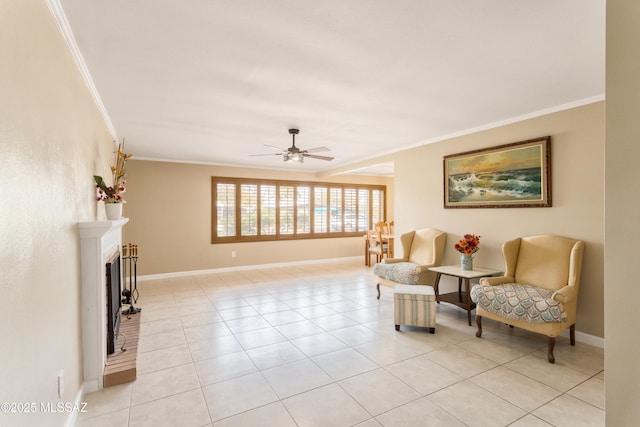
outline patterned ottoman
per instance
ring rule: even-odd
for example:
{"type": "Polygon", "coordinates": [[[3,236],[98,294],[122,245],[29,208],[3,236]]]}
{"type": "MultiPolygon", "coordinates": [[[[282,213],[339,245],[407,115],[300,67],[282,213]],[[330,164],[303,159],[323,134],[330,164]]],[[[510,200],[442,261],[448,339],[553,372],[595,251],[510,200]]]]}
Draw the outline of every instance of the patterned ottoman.
{"type": "Polygon", "coordinates": [[[436,319],[435,321],[436,311],[435,293],[433,287],[426,285],[396,285],[394,292],[394,314],[395,328],[398,332],[401,325],[424,327],[429,328],[429,332],[433,334],[435,331],[436,319]]]}

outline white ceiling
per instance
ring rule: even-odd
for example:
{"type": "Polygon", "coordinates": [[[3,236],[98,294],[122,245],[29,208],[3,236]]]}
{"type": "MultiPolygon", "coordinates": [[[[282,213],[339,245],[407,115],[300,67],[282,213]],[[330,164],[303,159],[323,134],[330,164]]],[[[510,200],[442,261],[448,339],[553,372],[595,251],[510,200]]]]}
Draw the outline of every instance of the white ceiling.
{"type": "MultiPolygon", "coordinates": [[[[118,138],[126,138],[128,150],[137,158],[322,172],[483,127],[604,98],[605,0],[185,0],[58,0],[118,138]],[[285,148],[291,146],[290,127],[301,128],[295,144],[302,149],[325,145],[336,159],[330,162],[307,158],[302,165],[285,164],[280,156],[248,157],[253,154],[278,152],[264,144],[285,148]]],[[[387,174],[393,164],[376,164],[370,173],[387,174]]]]}

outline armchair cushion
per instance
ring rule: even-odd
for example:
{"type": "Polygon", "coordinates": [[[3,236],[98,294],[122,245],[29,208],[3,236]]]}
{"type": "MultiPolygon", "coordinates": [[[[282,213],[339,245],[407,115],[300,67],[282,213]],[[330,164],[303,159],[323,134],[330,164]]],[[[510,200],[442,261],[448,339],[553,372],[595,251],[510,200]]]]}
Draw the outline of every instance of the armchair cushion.
{"type": "Polygon", "coordinates": [[[419,284],[420,278],[420,270],[417,264],[410,262],[394,262],[390,263],[376,263],[373,270],[374,274],[382,278],[390,280],[394,282],[409,285],[415,285],[419,284]]]}
{"type": "Polygon", "coordinates": [[[554,299],[554,291],[537,286],[509,283],[497,285],[491,285],[484,281],[471,288],[471,299],[484,310],[507,319],[536,323],[567,322],[568,318],[563,303],[554,299]]]}

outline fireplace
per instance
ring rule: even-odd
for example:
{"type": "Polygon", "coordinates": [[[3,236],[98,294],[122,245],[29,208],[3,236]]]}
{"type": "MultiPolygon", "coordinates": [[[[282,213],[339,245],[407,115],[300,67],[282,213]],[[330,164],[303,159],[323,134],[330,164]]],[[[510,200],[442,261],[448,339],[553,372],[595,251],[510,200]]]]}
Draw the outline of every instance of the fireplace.
{"type": "Polygon", "coordinates": [[[119,331],[121,316],[121,284],[120,253],[116,252],[112,258],[106,264],[106,277],[107,309],[107,354],[111,354],[115,352],[115,348],[116,338],[119,331]]]}
{"type": "MultiPolygon", "coordinates": [[[[103,378],[107,357],[107,290],[106,286],[107,274],[106,264],[113,260],[113,254],[119,252],[122,242],[122,228],[128,221],[127,217],[113,221],[88,221],[78,223],[81,247],[82,281],[82,338],[83,360],[83,389],[87,393],[103,389],[103,378]]],[[[114,268],[120,268],[120,262],[112,263],[114,268]]],[[[120,277],[119,272],[113,277],[120,277]]]]}

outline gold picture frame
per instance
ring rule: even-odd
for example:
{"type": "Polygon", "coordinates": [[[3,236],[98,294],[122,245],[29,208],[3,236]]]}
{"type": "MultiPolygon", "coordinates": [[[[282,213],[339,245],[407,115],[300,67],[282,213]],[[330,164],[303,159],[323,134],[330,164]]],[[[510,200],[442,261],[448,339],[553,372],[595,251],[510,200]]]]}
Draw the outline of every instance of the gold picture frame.
{"type": "Polygon", "coordinates": [[[445,156],[443,160],[444,180],[444,208],[509,208],[532,207],[552,207],[551,178],[551,136],[544,137],[445,156]]]}

